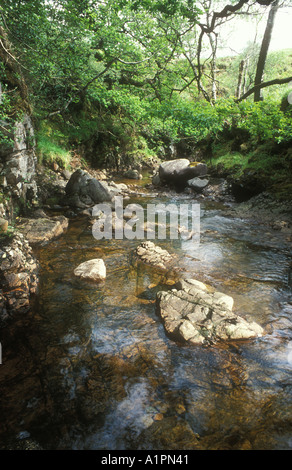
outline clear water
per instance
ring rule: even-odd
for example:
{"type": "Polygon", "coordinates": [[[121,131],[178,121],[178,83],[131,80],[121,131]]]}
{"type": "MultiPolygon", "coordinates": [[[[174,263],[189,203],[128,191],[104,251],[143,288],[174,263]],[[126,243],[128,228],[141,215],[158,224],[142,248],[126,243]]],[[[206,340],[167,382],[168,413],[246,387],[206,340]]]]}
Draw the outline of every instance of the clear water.
{"type": "MultiPolygon", "coordinates": [[[[291,248],[282,232],[269,231],[266,227],[244,220],[224,216],[224,207],[214,203],[204,203],[201,207],[201,233],[199,246],[194,246],[191,241],[161,241],[159,245],[178,255],[180,267],[185,274],[210,284],[235,298],[234,310],[249,320],[255,320],[267,329],[263,338],[208,347],[179,345],[168,339],[155,312],[155,295],[158,290],[170,288],[172,279],[148,267],[134,261],[132,254],[139,240],[94,240],[87,218],[71,219],[68,233],[37,251],[41,266],[40,289],[31,313],[24,317],[17,318],[13,326],[2,330],[3,363],[0,370],[1,404],[0,438],[4,449],[8,439],[33,438],[46,449],[156,449],[292,449],[292,292],[288,285],[288,267],[291,260],[291,248]],[[107,277],[104,283],[97,285],[74,278],[73,269],[84,260],[100,257],[104,259],[107,269],[107,277]]],[[[135,202],[154,202],[146,195],[135,202]]],[[[184,202],[183,196],[177,196],[167,201],[184,202]]]]}

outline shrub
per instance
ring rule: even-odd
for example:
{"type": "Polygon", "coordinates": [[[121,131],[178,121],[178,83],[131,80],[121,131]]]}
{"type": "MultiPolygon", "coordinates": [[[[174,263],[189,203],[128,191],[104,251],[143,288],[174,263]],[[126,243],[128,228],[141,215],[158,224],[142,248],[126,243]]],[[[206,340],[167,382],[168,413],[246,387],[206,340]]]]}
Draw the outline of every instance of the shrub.
{"type": "Polygon", "coordinates": [[[280,103],[273,100],[267,100],[265,101],[256,103],[249,101],[244,101],[239,104],[240,115],[238,118],[237,125],[242,128],[248,130],[254,140],[258,142],[262,142],[273,139],[276,143],[287,142],[291,141],[292,129],[292,119],[290,115],[282,111],[280,103]]]}

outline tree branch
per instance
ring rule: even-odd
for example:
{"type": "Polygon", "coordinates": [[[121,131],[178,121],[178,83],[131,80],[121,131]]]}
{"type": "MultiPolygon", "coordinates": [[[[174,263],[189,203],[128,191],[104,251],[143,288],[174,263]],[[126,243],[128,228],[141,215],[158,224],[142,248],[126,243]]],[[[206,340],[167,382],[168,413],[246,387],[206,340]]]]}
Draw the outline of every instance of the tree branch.
{"type": "Polygon", "coordinates": [[[151,57],[147,57],[149,58],[146,58],[142,60],[135,62],[127,62],[119,58],[116,59],[117,61],[123,63],[121,64],[130,65],[136,65],[142,63],[151,59],[151,57]]]}
{"type": "Polygon", "coordinates": [[[219,12],[214,12],[211,20],[210,25],[199,24],[203,32],[208,33],[210,33],[214,31],[216,20],[219,18],[225,18],[229,16],[242,8],[243,5],[249,2],[249,0],[239,0],[238,4],[232,5],[227,5],[219,12]]]}
{"type": "Polygon", "coordinates": [[[100,77],[110,69],[110,68],[117,59],[118,58],[113,58],[105,68],[104,70],[94,77],[88,82],[86,84],[82,89],[83,94],[84,93],[90,85],[92,83],[100,77]]]}
{"type": "Polygon", "coordinates": [[[252,94],[253,94],[256,89],[266,88],[266,87],[278,84],[283,84],[287,83],[292,82],[292,76],[281,79],[277,79],[271,80],[267,82],[263,82],[260,84],[256,85],[249,90],[243,95],[238,99],[234,101],[237,103],[245,99],[252,94]]]}

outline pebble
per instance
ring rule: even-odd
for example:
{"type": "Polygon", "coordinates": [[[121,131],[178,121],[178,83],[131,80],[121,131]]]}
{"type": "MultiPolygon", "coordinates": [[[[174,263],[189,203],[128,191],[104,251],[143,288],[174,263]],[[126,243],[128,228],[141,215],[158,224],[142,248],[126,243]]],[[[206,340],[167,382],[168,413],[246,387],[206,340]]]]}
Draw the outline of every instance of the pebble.
{"type": "Polygon", "coordinates": [[[163,420],[164,416],[162,413],[157,413],[154,417],[155,422],[156,421],[159,421],[163,420]]]}

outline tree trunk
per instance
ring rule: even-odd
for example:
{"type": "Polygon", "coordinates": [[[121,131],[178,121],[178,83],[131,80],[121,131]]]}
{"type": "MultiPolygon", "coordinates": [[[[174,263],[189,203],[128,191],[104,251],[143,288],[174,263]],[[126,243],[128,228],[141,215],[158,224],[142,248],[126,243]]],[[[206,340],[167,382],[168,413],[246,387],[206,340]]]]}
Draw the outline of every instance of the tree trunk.
{"type": "Polygon", "coordinates": [[[217,33],[212,33],[214,34],[214,38],[213,39],[211,32],[207,35],[209,36],[209,40],[212,52],[211,65],[211,72],[212,88],[212,92],[211,94],[212,98],[212,102],[215,103],[217,98],[217,94],[216,73],[216,62],[217,42],[217,33]]]}
{"type": "Polygon", "coordinates": [[[245,59],[245,64],[243,77],[242,92],[243,93],[247,92],[246,91],[247,85],[247,77],[249,66],[249,58],[245,59]]]}
{"type": "Polygon", "coordinates": [[[263,38],[258,60],[254,85],[256,87],[254,95],[254,103],[263,100],[260,86],[258,87],[262,82],[267,55],[271,39],[275,18],[279,5],[279,0],[275,0],[271,5],[265,31],[263,38]]]}
{"type": "Polygon", "coordinates": [[[236,98],[238,98],[241,96],[242,92],[242,88],[244,77],[245,60],[243,60],[240,62],[239,69],[238,81],[236,93],[236,98]]]}

